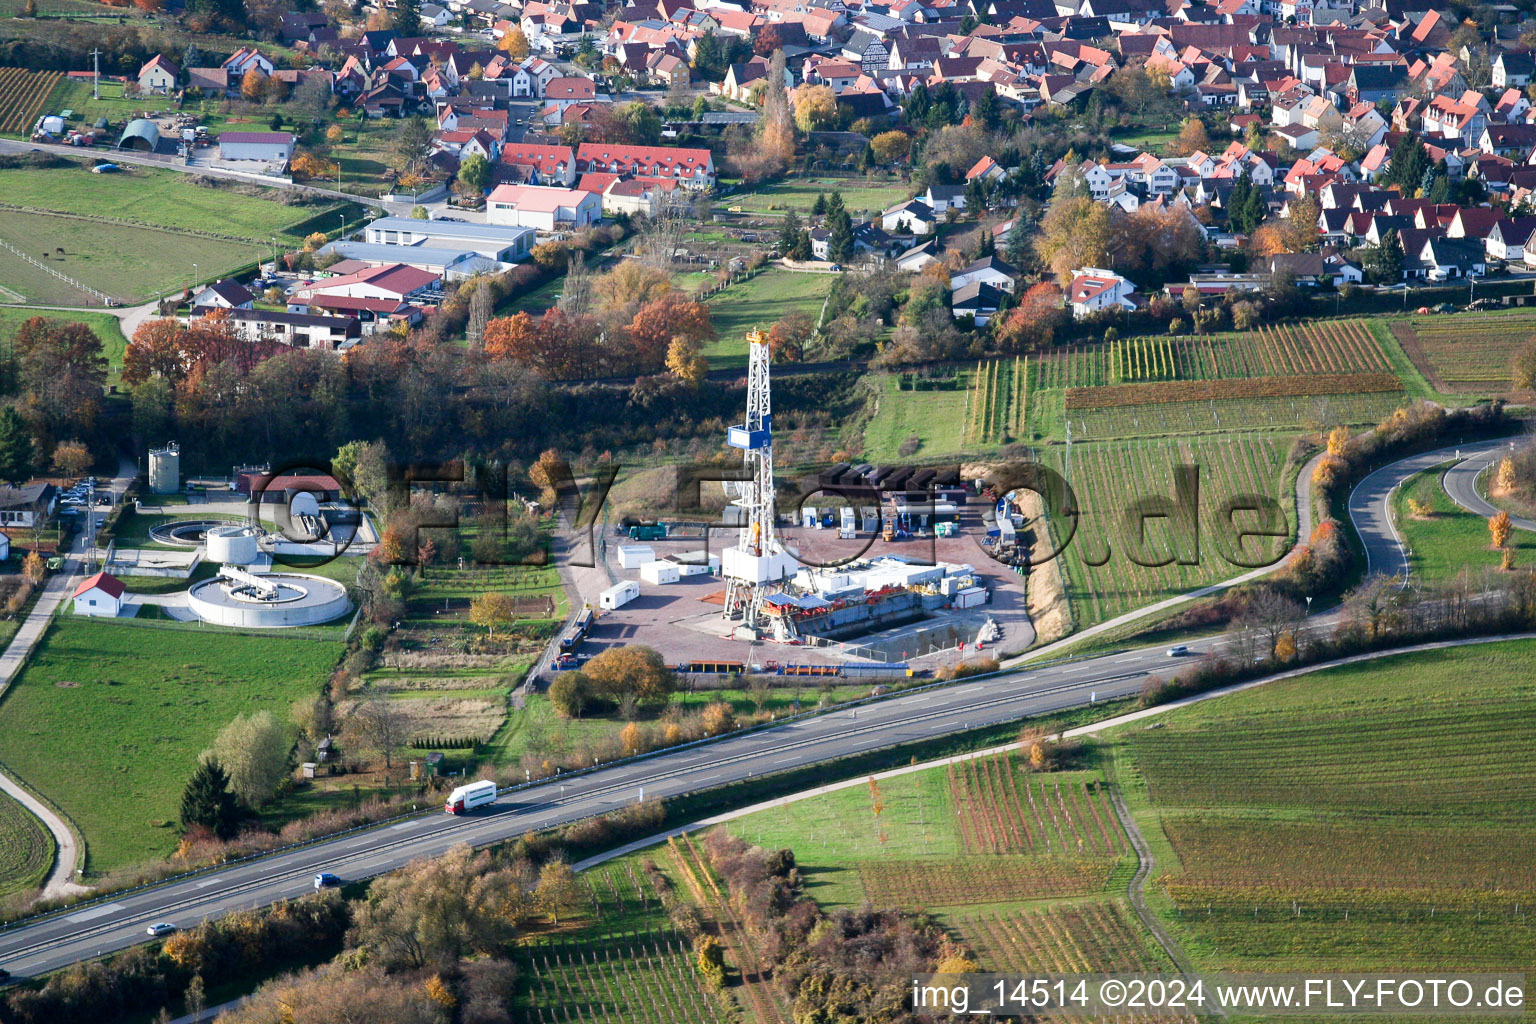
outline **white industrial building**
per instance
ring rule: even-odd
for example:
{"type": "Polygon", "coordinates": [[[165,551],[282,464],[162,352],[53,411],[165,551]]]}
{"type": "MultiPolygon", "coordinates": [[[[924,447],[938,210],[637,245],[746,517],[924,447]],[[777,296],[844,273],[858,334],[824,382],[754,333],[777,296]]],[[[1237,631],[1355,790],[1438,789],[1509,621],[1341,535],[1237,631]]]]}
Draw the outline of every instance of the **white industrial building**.
{"type": "Polygon", "coordinates": [[[376,245],[398,245],[446,250],[473,251],[502,263],[512,263],[527,259],[534,243],[535,232],[533,228],[502,224],[485,224],[397,217],[383,217],[368,224],[365,233],[365,242],[376,245]]]}
{"type": "Polygon", "coordinates": [[[224,132],[219,135],[219,161],[257,162],[282,166],[286,166],[294,151],[294,136],[289,132],[269,131],[265,132],[224,132]]]}

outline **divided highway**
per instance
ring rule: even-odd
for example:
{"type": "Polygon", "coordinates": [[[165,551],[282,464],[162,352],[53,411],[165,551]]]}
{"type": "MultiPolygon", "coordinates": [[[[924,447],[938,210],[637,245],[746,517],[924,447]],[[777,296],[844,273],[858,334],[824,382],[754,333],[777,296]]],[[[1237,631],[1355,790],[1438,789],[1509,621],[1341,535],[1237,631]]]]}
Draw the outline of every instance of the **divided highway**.
{"type": "MultiPolygon", "coordinates": [[[[0,966],[19,977],[35,976],[145,940],[145,928],[160,921],[187,927],[209,917],[311,892],[314,874],[326,870],[349,880],[375,876],[419,857],[440,854],[456,843],[483,845],[609,811],[644,798],[666,798],[915,740],[923,740],[1138,693],[1148,675],[1175,671],[1180,663],[1159,646],[1037,667],[977,681],[913,691],[866,704],[655,755],[507,794],[480,817],[456,818],[437,812],[132,893],[125,893],[0,931],[0,966]]],[[[1387,510],[1391,492],[1407,477],[1456,457],[1457,448],[1448,448],[1402,460],[1367,476],[1350,496],[1350,516],[1365,543],[1371,571],[1400,572],[1408,562],[1387,510]]],[[[1226,640],[1190,641],[1188,658],[1225,647],[1226,640]]],[[[1502,440],[1461,447],[1462,456],[1484,455],[1508,443],[1502,440]]]]}

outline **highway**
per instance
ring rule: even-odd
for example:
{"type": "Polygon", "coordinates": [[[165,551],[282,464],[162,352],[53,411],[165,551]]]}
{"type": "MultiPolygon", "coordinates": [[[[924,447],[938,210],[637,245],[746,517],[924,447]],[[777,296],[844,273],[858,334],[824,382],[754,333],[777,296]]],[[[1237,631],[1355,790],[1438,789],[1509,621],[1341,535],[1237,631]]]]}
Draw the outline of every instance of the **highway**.
{"type": "MultiPolygon", "coordinates": [[[[919,689],[849,708],[737,734],[505,794],[486,814],[465,818],[428,814],[135,892],[115,895],[0,931],[0,965],[18,977],[30,977],[143,941],[148,924],[164,921],[184,927],[223,913],[310,893],[314,874],[324,869],[351,881],[387,872],[415,858],[439,854],[458,842],[483,845],[609,811],[644,798],[669,798],[767,774],[791,770],[897,744],[933,738],[1138,693],[1149,675],[1170,673],[1206,651],[1223,649],[1229,641],[1221,637],[1188,643],[1189,655],[1175,659],[1162,647],[1127,650],[1089,659],[1051,664],[971,682],[919,689]]],[[[1386,510],[1391,492],[1406,477],[1456,457],[1457,448],[1447,448],[1404,459],[1367,476],[1350,495],[1349,512],[1366,545],[1371,571],[1399,572],[1408,562],[1386,510]]],[[[1508,443],[1502,440],[1462,446],[1463,456],[1481,455],[1508,443]]]]}

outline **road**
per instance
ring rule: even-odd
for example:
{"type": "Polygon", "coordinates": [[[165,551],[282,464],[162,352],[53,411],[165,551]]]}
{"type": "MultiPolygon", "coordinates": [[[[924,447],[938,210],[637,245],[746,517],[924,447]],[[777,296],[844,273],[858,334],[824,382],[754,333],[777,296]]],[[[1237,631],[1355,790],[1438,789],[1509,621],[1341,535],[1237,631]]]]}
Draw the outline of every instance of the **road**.
{"type": "MultiPolygon", "coordinates": [[[[1085,660],[1057,663],[968,683],[915,690],[864,705],[669,751],[507,794],[484,816],[465,818],[428,814],[139,891],[116,895],[0,931],[0,965],[20,977],[34,976],[142,941],[147,925],[161,920],[184,926],[237,909],[262,905],[311,891],[313,874],[324,869],[354,880],[392,870],[415,858],[440,854],[456,843],[487,844],[612,810],[644,798],[669,798],[767,774],[791,770],[905,742],[925,740],[1138,693],[1149,675],[1175,671],[1181,662],[1160,647],[1123,651],[1085,660]]],[[[1454,448],[1404,459],[1364,479],[1350,499],[1350,516],[1363,530],[1373,569],[1390,571],[1406,561],[1384,509],[1387,496],[1407,476],[1456,456],[1454,448]]],[[[1226,638],[1189,642],[1189,659],[1228,646],[1226,638]]],[[[1480,451],[1481,445],[1464,446],[1464,455],[1480,451]]]]}

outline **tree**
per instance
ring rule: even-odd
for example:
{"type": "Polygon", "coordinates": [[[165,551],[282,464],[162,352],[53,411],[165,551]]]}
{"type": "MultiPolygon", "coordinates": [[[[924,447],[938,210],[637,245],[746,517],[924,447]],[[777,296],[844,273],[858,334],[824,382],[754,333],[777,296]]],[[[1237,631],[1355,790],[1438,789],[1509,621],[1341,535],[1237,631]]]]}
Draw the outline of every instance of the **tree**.
{"type": "Polygon", "coordinates": [[[578,901],[580,894],[580,884],[574,871],[566,861],[557,858],[546,862],[541,868],[535,894],[535,900],[541,911],[548,915],[552,923],[558,925],[560,915],[568,912],[578,901]]]}
{"type": "Polygon", "coordinates": [[[279,782],[289,773],[289,758],[294,740],[288,727],[266,709],[247,715],[239,715],[221,730],[214,742],[212,750],[213,756],[228,774],[230,790],[245,806],[256,809],[271,799],[279,782]]]}
{"type": "Polygon", "coordinates": [[[507,30],[498,43],[498,49],[506,53],[512,61],[521,61],[529,55],[529,43],[526,35],[520,27],[514,26],[507,30]]]}
{"type": "Polygon", "coordinates": [[[35,444],[24,420],[13,406],[7,406],[0,413],[0,479],[12,485],[20,485],[32,476],[36,463],[35,444]]]}
{"type": "Polygon", "coordinates": [[[1373,283],[1382,284],[1395,283],[1401,280],[1404,256],[1396,230],[1389,228],[1381,237],[1379,244],[1374,248],[1368,251],[1363,261],[1366,274],[1373,283]]]}
{"type": "Polygon", "coordinates": [[[218,839],[231,840],[238,832],[241,816],[235,797],[230,791],[230,779],[215,758],[205,756],[199,763],[184,790],[181,803],[180,822],[184,828],[201,827],[209,829],[218,839]]]}
{"type": "Polygon", "coordinates": [[[590,686],[584,674],[580,671],[570,670],[559,673],[549,687],[548,696],[557,713],[566,718],[580,718],[591,700],[590,686]]]}
{"type": "Polygon", "coordinates": [[[1177,138],[1172,146],[1174,155],[1187,156],[1196,152],[1210,152],[1211,142],[1202,119],[1197,116],[1190,116],[1185,121],[1177,138]]]}
{"type": "Polygon", "coordinates": [[[243,98],[250,102],[259,102],[263,97],[265,89],[265,75],[257,68],[253,66],[245,72],[241,80],[240,91],[243,98]]]}
{"type": "Polygon", "coordinates": [[[911,139],[905,132],[892,130],[875,135],[870,142],[870,146],[877,162],[881,164],[892,164],[905,158],[910,151],[911,139]]]}
{"type": "Polygon", "coordinates": [[[477,625],[486,627],[489,634],[494,637],[495,627],[509,625],[515,618],[515,605],[508,595],[497,592],[487,592],[479,595],[472,600],[470,611],[470,620],[477,625]]]}
{"type": "Polygon", "coordinates": [[[353,710],[345,726],[350,735],[384,760],[386,772],[392,771],[394,759],[407,742],[409,722],[402,710],[381,691],[373,691],[353,710]]]}
{"type": "Polygon", "coordinates": [[[1500,511],[1488,520],[1491,543],[1496,548],[1503,548],[1507,545],[1511,532],[1511,520],[1507,511],[1500,511]]]}
{"type": "Polygon", "coordinates": [[[676,676],[667,666],[661,655],[650,647],[633,644],[606,648],[587,662],[583,670],[596,692],[607,699],[616,701],[626,694],[632,694],[642,703],[664,703],[670,699],[676,688],[676,676]]]}
{"type": "Polygon", "coordinates": [[[669,345],[666,360],[667,371],[682,381],[696,387],[701,384],[709,370],[709,362],[701,353],[701,346],[697,340],[681,335],[673,337],[669,345]]]}
{"type": "MultiPolygon", "coordinates": [[[[802,85],[796,92],[794,103],[794,118],[796,126],[804,133],[822,130],[836,123],[838,114],[835,95],[830,87],[825,85],[809,86],[802,85]]],[[[769,88],[773,87],[775,83],[770,82],[769,88]]]]}
{"type": "Polygon", "coordinates": [[[490,165],[483,155],[476,153],[466,158],[461,164],[457,176],[457,180],[466,191],[478,195],[483,193],[490,176],[490,165]]]}
{"type": "Polygon", "coordinates": [[[53,465],[62,475],[72,478],[82,476],[94,463],[94,458],[85,444],[78,440],[63,441],[55,447],[53,455],[53,465]]]}

